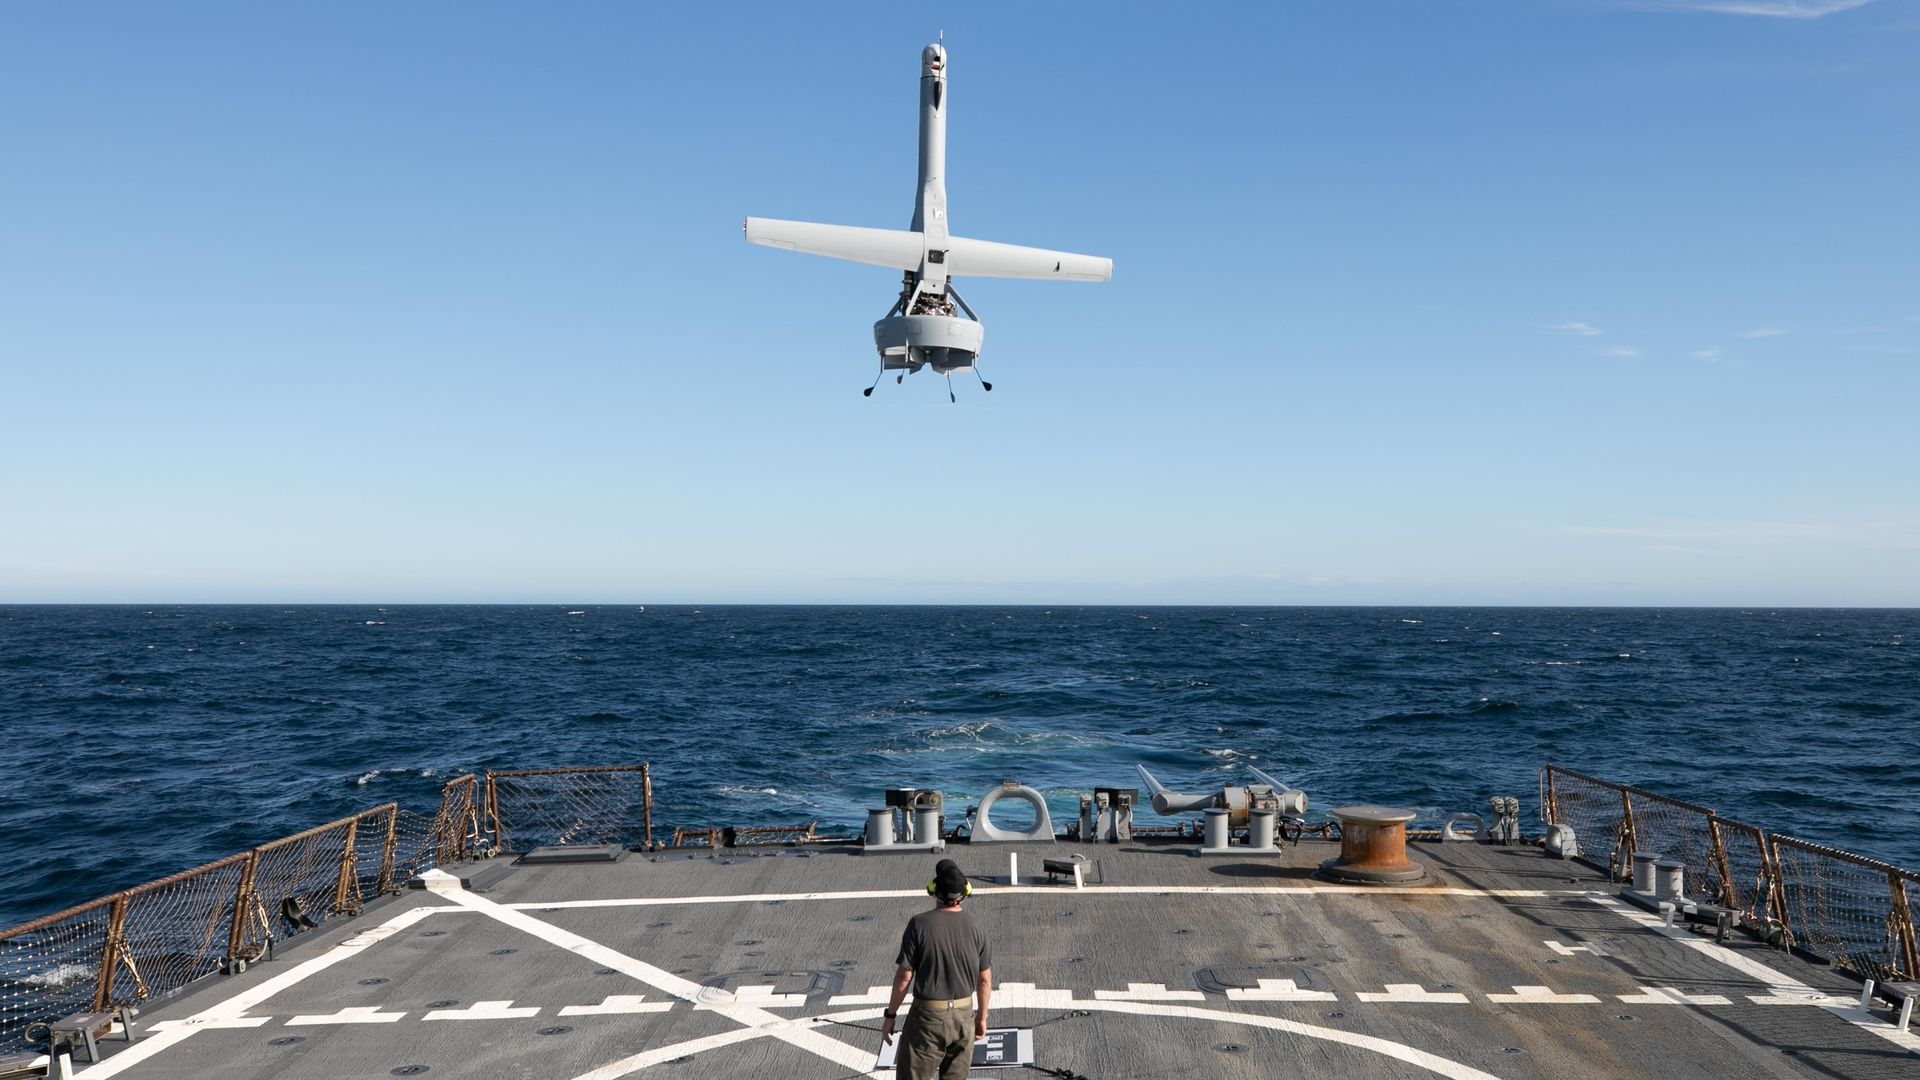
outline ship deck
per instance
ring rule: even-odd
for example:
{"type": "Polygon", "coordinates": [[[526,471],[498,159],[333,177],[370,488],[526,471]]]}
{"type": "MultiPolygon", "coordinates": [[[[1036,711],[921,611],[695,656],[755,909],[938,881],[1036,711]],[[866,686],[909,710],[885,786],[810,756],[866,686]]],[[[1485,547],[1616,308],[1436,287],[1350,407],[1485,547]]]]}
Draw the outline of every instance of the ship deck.
{"type": "MultiPolygon", "coordinates": [[[[1155,1077],[1448,1077],[1456,1080],[1702,1076],[1920,1078],[1920,1036],[1895,1031],[1884,1009],[1858,1009],[1858,985],[1844,975],[1741,938],[1661,925],[1587,867],[1545,857],[1538,848],[1422,843],[1409,849],[1433,871],[1431,884],[1408,888],[1332,886],[1310,876],[1336,845],[1307,841],[1278,858],[1197,857],[1176,843],[956,845],[948,852],[977,882],[970,904],[994,939],[993,1026],[1033,1028],[1034,1064],[1097,1080],[1155,1077]],[[1030,879],[1042,858],[1086,855],[1085,888],[1030,879]],[[1009,854],[1019,855],[1023,883],[1008,885],[1009,854]]],[[[319,1078],[383,1076],[576,1078],[769,1076],[836,1079],[873,1072],[892,960],[904,920],[927,905],[933,855],[860,855],[855,846],[629,854],[620,863],[492,866],[467,889],[404,892],[280,944],[273,959],[146,1006],[133,1043],[103,1040],[104,1062],[80,1068],[80,1077],[319,1078]]]]}

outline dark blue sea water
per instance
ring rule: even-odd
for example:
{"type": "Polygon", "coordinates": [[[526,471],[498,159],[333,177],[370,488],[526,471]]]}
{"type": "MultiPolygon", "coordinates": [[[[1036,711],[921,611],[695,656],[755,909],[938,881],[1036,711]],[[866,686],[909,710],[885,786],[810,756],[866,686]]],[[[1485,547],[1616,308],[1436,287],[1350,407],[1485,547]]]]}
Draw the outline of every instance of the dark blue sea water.
{"type": "Polygon", "coordinates": [[[1540,766],[1550,761],[1712,805],[1728,816],[1898,862],[1920,866],[1920,611],[1336,608],[362,607],[0,607],[0,881],[0,927],[390,800],[430,814],[444,778],[472,769],[652,761],[663,825],[821,822],[854,832],[884,786],[940,786],[953,812],[1010,777],[1046,790],[1065,821],[1079,792],[1097,784],[1135,785],[1131,764],[1142,761],[1176,788],[1246,780],[1249,761],[1307,789],[1317,809],[1361,800],[1412,805],[1430,814],[1482,808],[1489,793],[1521,795],[1532,826],[1540,766]]]}

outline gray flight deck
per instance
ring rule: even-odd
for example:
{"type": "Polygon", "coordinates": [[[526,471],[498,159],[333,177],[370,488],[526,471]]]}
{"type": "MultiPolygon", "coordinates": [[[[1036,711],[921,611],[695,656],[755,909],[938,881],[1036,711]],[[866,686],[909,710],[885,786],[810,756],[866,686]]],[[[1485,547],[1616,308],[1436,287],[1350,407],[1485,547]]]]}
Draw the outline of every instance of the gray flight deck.
{"type": "MultiPolygon", "coordinates": [[[[1857,985],[1840,974],[1737,937],[1725,945],[1624,904],[1600,874],[1529,847],[1420,843],[1411,850],[1435,872],[1428,886],[1330,886],[1310,874],[1336,847],[1310,840],[1278,859],[1193,858],[1190,843],[1140,841],[1121,845],[955,845],[949,852],[977,883],[969,903],[994,939],[993,1026],[1035,1028],[1035,1064],[1098,1080],[1157,1077],[1769,1077],[1920,1078],[1920,1035],[1897,1032],[1882,1009],[1859,1011],[1857,985]],[[1084,889],[1034,878],[1043,857],[1087,856],[1084,889]],[[1008,888],[1009,853],[1020,855],[1021,885],[1008,888]]],[[[906,918],[925,907],[934,856],[861,856],[855,846],[629,854],[620,863],[499,867],[461,890],[404,892],[280,945],[273,959],[146,1007],[134,1043],[101,1042],[106,1059],[76,1075],[195,1078],[290,1077],[570,1078],[851,1077],[871,1071],[897,937],[906,918]]]]}

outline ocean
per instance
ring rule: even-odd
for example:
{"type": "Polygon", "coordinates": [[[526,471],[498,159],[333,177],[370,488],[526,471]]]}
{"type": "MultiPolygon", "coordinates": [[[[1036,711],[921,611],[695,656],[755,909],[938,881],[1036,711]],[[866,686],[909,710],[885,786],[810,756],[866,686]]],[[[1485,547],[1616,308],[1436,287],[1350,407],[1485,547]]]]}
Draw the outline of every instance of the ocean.
{"type": "Polygon", "coordinates": [[[950,817],[1004,779],[1043,789],[1060,824],[1093,785],[1137,786],[1136,762],[1175,788],[1201,790],[1250,780],[1249,763],[1307,790],[1316,811],[1357,802],[1409,805],[1431,820],[1456,810],[1483,811],[1488,795],[1519,795],[1527,828],[1536,831],[1539,772],[1548,761],[1709,805],[1733,819],[1920,868],[1920,655],[1920,611],[1775,609],[909,607],[295,606],[0,606],[0,866],[0,927],[176,871],[388,800],[430,815],[444,779],[471,770],[651,761],[658,826],[820,823],[823,830],[854,833],[887,786],[939,787],[950,817]]]}

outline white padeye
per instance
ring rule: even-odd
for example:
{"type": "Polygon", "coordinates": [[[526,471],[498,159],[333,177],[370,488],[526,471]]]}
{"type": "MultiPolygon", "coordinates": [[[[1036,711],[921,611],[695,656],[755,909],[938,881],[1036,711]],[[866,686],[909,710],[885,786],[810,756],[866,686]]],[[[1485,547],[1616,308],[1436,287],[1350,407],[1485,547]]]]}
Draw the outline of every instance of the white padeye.
{"type": "Polygon", "coordinates": [[[963,276],[1105,282],[1111,279],[1111,259],[959,237],[949,233],[945,180],[947,96],[947,54],[943,44],[933,43],[923,49],[920,85],[919,174],[915,208],[910,230],[890,230],[748,217],[742,226],[749,243],[904,270],[902,290],[888,314],[874,325],[875,344],[885,371],[916,372],[928,365],[941,375],[973,369],[983,341],[983,325],[952,284],[952,277],[963,276]]]}

